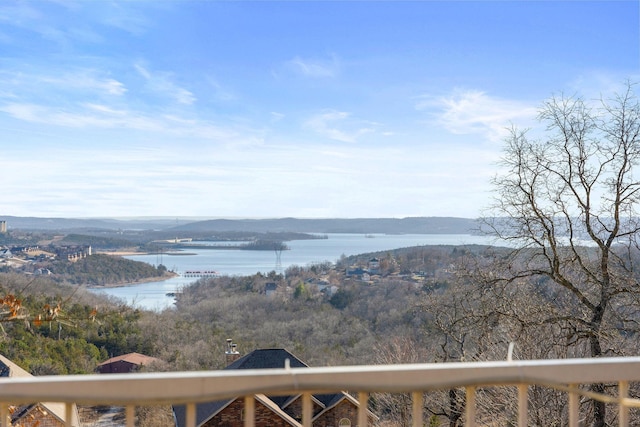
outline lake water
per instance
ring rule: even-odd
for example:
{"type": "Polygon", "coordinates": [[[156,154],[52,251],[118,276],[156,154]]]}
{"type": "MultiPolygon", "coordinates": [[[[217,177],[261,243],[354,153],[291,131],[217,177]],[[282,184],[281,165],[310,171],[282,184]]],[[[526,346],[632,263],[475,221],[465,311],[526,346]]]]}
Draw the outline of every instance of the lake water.
{"type": "MultiPolygon", "coordinates": [[[[485,236],[425,234],[392,235],[378,234],[369,235],[357,234],[328,234],[326,239],[300,240],[285,242],[290,249],[281,252],[279,261],[283,272],[291,265],[305,266],[326,261],[334,263],[343,255],[347,256],[414,246],[435,245],[492,244],[493,240],[485,236]]],[[[258,273],[268,273],[277,269],[277,254],[273,251],[267,251],[189,248],[182,254],[156,254],[127,256],[128,259],[145,262],[153,265],[164,264],[168,269],[181,273],[190,270],[214,270],[223,275],[252,275],[258,273]]],[[[108,294],[121,299],[130,304],[144,309],[159,310],[172,306],[173,298],[165,295],[197,280],[179,276],[166,280],[105,289],[91,288],[92,291],[108,294]]],[[[220,242],[196,242],[204,244],[220,244],[220,242]]]]}

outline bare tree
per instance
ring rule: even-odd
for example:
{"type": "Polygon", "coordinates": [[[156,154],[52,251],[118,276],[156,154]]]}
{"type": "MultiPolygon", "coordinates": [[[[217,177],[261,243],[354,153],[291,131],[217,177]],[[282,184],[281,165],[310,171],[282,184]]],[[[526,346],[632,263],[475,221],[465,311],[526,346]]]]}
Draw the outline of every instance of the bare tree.
{"type": "MultiPolygon", "coordinates": [[[[433,292],[425,298],[422,308],[430,314],[429,325],[437,361],[447,362],[460,361],[502,360],[509,358],[510,343],[518,343],[512,354],[513,359],[566,356],[555,351],[557,334],[554,325],[545,324],[541,315],[548,304],[542,296],[537,294],[531,284],[523,281],[518,287],[510,286],[503,282],[490,283],[493,276],[490,262],[509,252],[503,248],[496,248],[458,259],[454,267],[455,275],[442,292],[433,292]]],[[[514,387],[490,387],[478,390],[476,404],[476,421],[483,425],[512,425],[518,417],[514,387]]],[[[557,397],[552,390],[533,388],[529,396],[529,408],[532,425],[543,426],[553,425],[552,420],[559,419],[566,401],[556,405],[557,397]]],[[[450,427],[460,426],[464,420],[465,397],[463,389],[450,389],[448,399],[448,405],[434,405],[432,401],[426,408],[439,418],[447,421],[450,427]]]]}
{"type": "MultiPolygon", "coordinates": [[[[493,283],[516,284],[525,279],[542,281],[554,306],[543,322],[561,324],[566,343],[575,347],[577,354],[584,349],[582,356],[598,357],[618,352],[614,342],[620,330],[631,331],[639,319],[631,309],[639,291],[635,264],[638,259],[638,232],[640,228],[636,210],[640,199],[640,182],[633,175],[640,158],[640,106],[633,90],[633,84],[627,83],[625,91],[592,107],[581,97],[555,97],[544,103],[538,118],[546,125],[545,137],[539,140],[530,138],[530,132],[512,128],[507,140],[502,164],[505,172],[494,179],[497,196],[487,223],[492,233],[518,248],[502,263],[503,270],[494,269],[493,283]]],[[[593,426],[605,426],[606,409],[603,403],[593,401],[590,408],[593,426]]],[[[591,390],[602,393],[605,389],[604,384],[594,384],[591,390]]]]}
{"type": "MultiPolygon", "coordinates": [[[[374,351],[375,356],[374,363],[379,364],[424,363],[428,361],[428,351],[411,338],[400,336],[394,336],[377,342],[374,351]]],[[[380,414],[387,424],[384,425],[404,427],[411,425],[411,408],[412,406],[411,395],[407,393],[377,393],[373,395],[380,414]]]]}

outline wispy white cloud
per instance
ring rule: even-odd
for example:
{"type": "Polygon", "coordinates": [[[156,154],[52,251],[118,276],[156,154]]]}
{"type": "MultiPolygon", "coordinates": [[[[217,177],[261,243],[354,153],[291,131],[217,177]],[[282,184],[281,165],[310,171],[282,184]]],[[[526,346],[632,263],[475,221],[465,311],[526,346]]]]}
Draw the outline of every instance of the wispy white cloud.
{"type": "Polygon", "coordinates": [[[629,75],[624,75],[621,73],[614,73],[610,71],[598,70],[592,70],[584,72],[568,84],[568,90],[572,91],[564,94],[572,97],[575,94],[580,94],[586,101],[598,104],[601,99],[606,99],[617,93],[621,93],[626,90],[625,86],[627,81],[634,82],[640,82],[640,75],[637,71],[629,75]]]}
{"type": "Polygon", "coordinates": [[[321,135],[334,140],[351,143],[355,142],[363,135],[374,132],[376,124],[360,120],[352,119],[350,113],[332,110],[317,114],[311,117],[304,122],[304,127],[313,131],[321,135]]]}
{"type": "Polygon", "coordinates": [[[134,64],[134,67],[139,74],[146,79],[149,80],[152,78],[151,74],[143,65],[139,64],[134,64]]]}
{"type": "Polygon", "coordinates": [[[106,81],[102,82],[102,87],[105,88],[107,93],[115,95],[122,95],[127,90],[122,83],[112,79],[107,79],[106,81]]]}
{"type": "Polygon", "coordinates": [[[226,144],[252,145],[261,143],[261,131],[255,129],[245,120],[227,121],[221,124],[214,119],[187,108],[195,101],[195,95],[173,83],[171,74],[154,72],[141,64],[135,64],[136,75],[119,74],[127,83],[111,76],[109,72],[88,68],[61,71],[53,67],[46,71],[36,68],[26,71],[17,71],[12,68],[0,70],[0,118],[4,115],[23,122],[63,129],[131,130],[156,133],[177,138],[191,138],[226,144]]]}
{"type": "Polygon", "coordinates": [[[212,91],[212,95],[207,95],[220,101],[229,101],[237,99],[237,95],[217,81],[215,78],[210,75],[205,78],[208,84],[212,91]]]}
{"type": "Polygon", "coordinates": [[[501,140],[506,134],[506,129],[510,123],[522,125],[531,123],[537,114],[537,108],[522,101],[493,97],[484,92],[476,90],[457,90],[446,96],[436,97],[428,96],[422,97],[416,105],[417,110],[427,110],[432,114],[436,124],[455,134],[479,134],[492,141],[501,140]]]}
{"type": "MultiPolygon", "coordinates": [[[[60,71],[51,66],[48,71],[14,71],[7,69],[0,71],[0,83],[4,89],[5,93],[19,94],[22,99],[33,98],[43,100],[52,94],[64,94],[66,99],[71,94],[76,95],[80,92],[89,97],[120,96],[128,92],[125,84],[97,70],[86,68],[71,70],[60,71]]],[[[56,95],[55,98],[60,98],[56,95]]]]}
{"type": "Polygon", "coordinates": [[[120,110],[110,107],[106,105],[91,103],[86,103],[82,105],[89,110],[93,110],[99,113],[107,114],[111,115],[120,116],[124,116],[128,113],[124,110],[120,110]]]}
{"type": "Polygon", "coordinates": [[[322,59],[302,58],[297,56],[287,62],[287,66],[295,72],[308,77],[320,78],[329,77],[334,77],[338,75],[340,70],[340,63],[335,55],[333,55],[328,59],[322,59]]]}
{"type": "Polygon", "coordinates": [[[166,128],[161,122],[152,118],[123,112],[119,113],[104,106],[88,105],[82,110],[68,110],[41,105],[29,104],[10,103],[0,106],[0,110],[16,119],[33,123],[44,124],[61,127],[76,128],[123,128],[151,131],[161,131],[166,128]]]}
{"type": "Polygon", "coordinates": [[[87,70],[82,70],[75,73],[70,73],[57,77],[41,77],[42,82],[48,83],[54,87],[58,87],[62,90],[72,88],[90,91],[102,94],[119,96],[127,92],[125,85],[121,82],[109,77],[101,77],[97,76],[95,71],[87,70]]]}
{"type": "Polygon", "coordinates": [[[259,132],[246,128],[239,130],[235,130],[231,127],[219,126],[213,123],[171,115],[148,114],[137,111],[125,109],[117,109],[107,105],[91,103],[85,103],[75,108],[64,109],[42,105],[22,103],[8,103],[0,106],[0,112],[5,113],[15,119],[36,124],[42,124],[60,128],[113,129],[120,130],[125,129],[158,133],[165,136],[169,135],[179,138],[194,138],[231,144],[254,144],[259,143],[259,132]]]}
{"type": "Polygon", "coordinates": [[[174,77],[170,74],[172,73],[160,72],[151,73],[146,67],[139,63],[133,65],[137,71],[146,81],[148,86],[155,94],[168,97],[173,99],[180,104],[190,105],[196,102],[196,97],[192,92],[179,86],[172,81],[174,77]]]}
{"type": "MultiPolygon", "coordinates": [[[[26,2],[10,2],[0,5],[0,21],[8,27],[37,34],[42,40],[47,41],[58,47],[69,48],[78,42],[83,44],[92,43],[103,43],[105,38],[91,28],[94,16],[90,14],[82,14],[80,5],[69,2],[62,2],[48,1],[44,8],[37,8],[26,2]],[[56,23],[50,17],[61,12],[73,18],[61,25],[56,23]]],[[[8,31],[4,37],[0,37],[0,42],[8,42],[17,43],[21,42],[24,36],[9,35],[8,31]]]]}
{"type": "MultiPolygon", "coordinates": [[[[101,12],[96,15],[100,16],[100,21],[104,24],[135,35],[143,34],[151,25],[149,19],[137,9],[135,2],[103,2],[101,12]]],[[[144,2],[146,8],[160,2],[144,2]]],[[[96,5],[92,3],[88,6],[92,8],[96,5]]]]}
{"type": "Polygon", "coordinates": [[[271,119],[270,121],[273,123],[281,121],[285,116],[286,115],[278,112],[273,112],[273,111],[270,113],[271,119]]]}

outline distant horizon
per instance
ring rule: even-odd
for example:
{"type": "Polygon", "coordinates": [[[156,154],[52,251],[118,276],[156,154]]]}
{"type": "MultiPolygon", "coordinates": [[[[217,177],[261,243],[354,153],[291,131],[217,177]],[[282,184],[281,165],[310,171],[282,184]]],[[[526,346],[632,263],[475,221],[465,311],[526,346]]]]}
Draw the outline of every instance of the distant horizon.
{"type": "Polygon", "coordinates": [[[6,222],[7,230],[67,230],[100,229],[115,231],[125,229],[164,231],[187,233],[216,232],[301,233],[411,234],[473,234],[478,228],[478,219],[451,217],[366,218],[297,218],[293,217],[273,218],[246,218],[242,219],[186,217],[180,218],[166,217],[90,218],[4,217],[0,217],[0,221],[6,222]]]}
{"type": "Polygon", "coordinates": [[[441,218],[464,219],[476,220],[482,217],[475,218],[454,216],[432,216],[428,215],[418,216],[394,217],[299,217],[289,216],[267,217],[236,217],[180,216],[136,216],[108,217],[101,216],[91,217],[64,217],[21,215],[0,215],[0,221],[4,218],[24,218],[47,219],[106,220],[139,220],[143,219],[154,220],[164,220],[168,221],[173,220],[189,219],[210,220],[262,220],[285,219],[322,220],[338,219],[339,220],[362,219],[398,219],[421,218],[441,218]]]}

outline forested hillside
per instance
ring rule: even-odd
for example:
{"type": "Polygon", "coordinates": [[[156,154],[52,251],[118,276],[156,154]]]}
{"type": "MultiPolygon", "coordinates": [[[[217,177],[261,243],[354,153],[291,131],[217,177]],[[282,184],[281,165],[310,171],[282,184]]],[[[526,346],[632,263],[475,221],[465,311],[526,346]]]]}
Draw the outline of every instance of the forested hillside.
{"type": "Polygon", "coordinates": [[[55,261],[50,264],[50,268],[53,275],[61,277],[67,282],[73,284],[104,285],[130,283],[151,278],[156,278],[169,277],[166,267],[161,265],[157,267],[152,266],[146,263],[133,261],[121,257],[101,254],[94,254],[94,255],[81,259],[75,262],[69,262],[65,260],[61,260],[55,261]]]}
{"type": "MultiPolygon", "coordinates": [[[[444,294],[456,278],[451,265],[488,249],[480,246],[435,246],[403,249],[343,258],[337,267],[324,263],[303,267],[296,266],[289,268],[284,276],[276,274],[203,279],[183,289],[176,302],[176,308],[159,314],[171,319],[153,322],[149,326],[155,335],[168,338],[158,356],[171,361],[177,369],[197,369],[223,366],[225,340],[231,336],[244,352],[263,347],[286,347],[313,366],[374,363],[379,355],[378,349],[388,348],[388,344],[395,339],[408,339],[415,343],[418,353],[434,345],[432,313],[428,306],[430,299],[444,294]],[[372,257],[380,257],[380,272],[370,282],[346,273],[346,266],[364,265],[372,257]],[[276,284],[276,291],[268,296],[265,290],[268,283],[276,284]],[[169,325],[176,325],[176,331],[168,330],[169,325]],[[418,277],[411,270],[421,272],[418,277]]],[[[423,357],[422,361],[443,360],[436,353],[423,357]]]]}
{"type": "Polygon", "coordinates": [[[0,274],[0,288],[2,308],[0,339],[0,353],[35,375],[70,374],[83,374],[92,373],[98,364],[109,357],[133,351],[143,352],[154,352],[154,346],[139,337],[143,336],[138,322],[144,313],[108,298],[90,293],[80,287],[58,284],[45,277],[30,277],[12,274],[0,274]]]}

